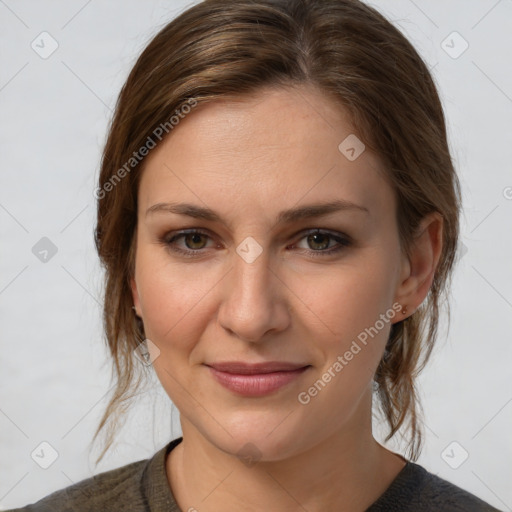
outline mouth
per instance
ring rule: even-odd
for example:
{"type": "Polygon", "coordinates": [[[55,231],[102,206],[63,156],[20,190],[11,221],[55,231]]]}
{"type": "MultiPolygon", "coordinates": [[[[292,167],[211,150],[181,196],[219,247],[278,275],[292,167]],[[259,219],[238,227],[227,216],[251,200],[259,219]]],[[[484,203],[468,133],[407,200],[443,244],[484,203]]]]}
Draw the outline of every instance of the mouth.
{"type": "Polygon", "coordinates": [[[224,387],[238,395],[255,397],[267,395],[280,389],[300,377],[312,365],[307,365],[288,362],[280,362],[275,361],[261,363],[251,364],[243,362],[223,362],[206,364],[213,378],[224,387]]]}

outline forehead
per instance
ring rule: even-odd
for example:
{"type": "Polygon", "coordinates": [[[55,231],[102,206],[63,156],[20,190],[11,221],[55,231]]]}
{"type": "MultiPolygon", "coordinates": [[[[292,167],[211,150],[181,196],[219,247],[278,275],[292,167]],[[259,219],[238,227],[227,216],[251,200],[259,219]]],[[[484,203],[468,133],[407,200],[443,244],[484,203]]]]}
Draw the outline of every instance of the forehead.
{"type": "Polygon", "coordinates": [[[245,202],[236,204],[254,212],[286,203],[290,206],[300,201],[310,202],[325,198],[332,199],[339,198],[368,206],[378,215],[379,208],[389,208],[389,201],[393,200],[392,191],[384,178],[382,166],[377,156],[366,148],[358,157],[364,143],[355,134],[346,111],[316,89],[304,87],[300,88],[270,88],[253,95],[220,99],[195,107],[146,158],[139,190],[140,209],[145,210],[154,203],[183,198],[199,200],[209,205],[214,202],[216,206],[228,206],[225,201],[242,195],[245,202]],[[355,148],[357,158],[347,159],[347,145],[355,148]]]}

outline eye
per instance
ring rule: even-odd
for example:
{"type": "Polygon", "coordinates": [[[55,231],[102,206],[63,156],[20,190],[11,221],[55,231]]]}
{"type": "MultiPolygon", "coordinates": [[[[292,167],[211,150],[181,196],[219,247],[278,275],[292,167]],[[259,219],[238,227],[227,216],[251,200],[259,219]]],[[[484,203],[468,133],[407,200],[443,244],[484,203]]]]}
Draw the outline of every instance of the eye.
{"type": "Polygon", "coordinates": [[[318,229],[314,229],[307,232],[300,240],[305,240],[307,245],[313,249],[305,249],[311,256],[316,257],[329,256],[340,251],[349,246],[352,245],[351,239],[347,236],[340,233],[335,233],[318,229]],[[333,242],[335,243],[333,248],[333,242]]]}
{"type": "Polygon", "coordinates": [[[160,240],[167,247],[174,252],[182,254],[186,256],[193,257],[203,254],[200,251],[205,248],[206,240],[211,238],[208,233],[195,229],[179,232],[170,237],[167,236],[160,240]],[[180,247],[176,242],[182,239],[185,246],[185,248],[180,247]]]}
{"type": "MultiPolygon", "coordinates": [[[[347,236],[341,233],[327,231],[317,228],[304,233],[300,240],[305,240],[307,245],[312,249],[302,248],[307,254],[313,257],[324,257],[331,256],[352,245],[352,240],[347,236]]],[[[199,257],[207,247],[208,240],[212,240],[212,238],[207,232],[196,229],[192,229],[171,234],[172,236],[167,235],[160,239],[160,242],[170,250],[175,253],[181,254],[187,257],[199,257]],[[185,245],[180,247],[179,240],[185,245]]],[[[299,244],[293,244],[290,248],[295,248],[299,244]]]]}

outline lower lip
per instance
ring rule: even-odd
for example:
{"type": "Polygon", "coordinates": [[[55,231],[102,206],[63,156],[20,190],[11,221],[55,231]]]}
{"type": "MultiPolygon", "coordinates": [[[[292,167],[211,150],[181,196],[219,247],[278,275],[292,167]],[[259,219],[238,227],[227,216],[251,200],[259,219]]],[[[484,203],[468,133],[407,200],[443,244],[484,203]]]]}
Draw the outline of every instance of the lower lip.
{"type": "Polygon", "coordinates": [[[293,371],[284,371],[261,374],[254,374],[250,375],[242,374],[235,374],[219,371],[209,366],[209,368],[214,378],[223,386],[231,391],[244,396],[264,396],[283,387],[296,379],[306,371],[308,367],[304,367],[293,371]]]}

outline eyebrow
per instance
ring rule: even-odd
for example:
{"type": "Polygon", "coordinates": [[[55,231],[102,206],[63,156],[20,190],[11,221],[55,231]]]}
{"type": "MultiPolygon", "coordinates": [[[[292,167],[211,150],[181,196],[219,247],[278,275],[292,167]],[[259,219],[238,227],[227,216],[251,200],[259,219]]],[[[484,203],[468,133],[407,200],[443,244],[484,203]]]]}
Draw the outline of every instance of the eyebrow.
{"type": "MultiPolygon", "coordinates": [[[[365,207],[346,200],[336,200],[331,202],[316,204],[311,204],[281,211],[277,217],[277,222],[282,224],[308,218],[314,218],[327,215],[339,211],[357,211],[369,214],[369,210],[365,207]]],[[[146,216],[159,212],[162,213],[172,213],[182,215],[213,222],[222,222],[221,217],[214,211],[209,208],[186,203],[157,203],[147,209],[146,216]]]]}

